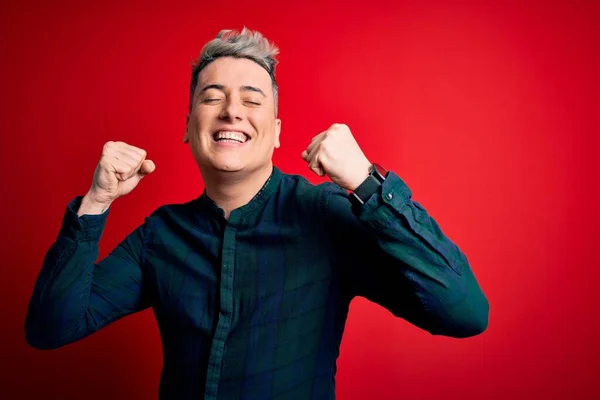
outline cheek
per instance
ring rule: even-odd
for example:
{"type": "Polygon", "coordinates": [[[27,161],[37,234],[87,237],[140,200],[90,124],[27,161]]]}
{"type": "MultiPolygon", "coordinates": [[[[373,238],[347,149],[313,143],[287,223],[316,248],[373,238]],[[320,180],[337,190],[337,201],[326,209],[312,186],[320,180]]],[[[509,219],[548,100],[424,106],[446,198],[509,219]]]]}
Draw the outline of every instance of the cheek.
{"type": "Polygon", "coordinates": [[[255,115],[249,118],[250,121],[257,131],[261,133],[268,138],[274,135],[275,130],[274,129],[274,119],[264,115],[260,114],[259,115],[255,115]]]}
{"type": "Polygon", "coordinates": [[[196,128],[201,130],[208,127],[213,120],[219,116],[215,109],[211,109],[200,107],[195,110],[191,117],[193,121],[196,128]]]}
{"type": "Polygon", "coordinates": [[[195,115],[190,117],[190,122],[189,120],[187,131],[188,129],[188,137],[191,144],[195,147],[199,146],[204,147],[205,136],[203,132],[208,125],[201,119],[199,115],[195,115]]]}

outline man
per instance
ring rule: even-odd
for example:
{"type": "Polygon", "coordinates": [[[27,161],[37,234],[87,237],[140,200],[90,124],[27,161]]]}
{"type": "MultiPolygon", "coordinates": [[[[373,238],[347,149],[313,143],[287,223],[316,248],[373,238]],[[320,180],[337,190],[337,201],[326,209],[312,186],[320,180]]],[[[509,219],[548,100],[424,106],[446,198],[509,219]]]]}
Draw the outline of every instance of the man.
{"type": "Polygon", "coordinates": [[[204,47],[192,73],[189,110],[184,140],[191,148],[205,184],[205,193],[188,203],[160,207],[106,257],[95,265],[99,242],[112,201],[132,191],[141,179],[156,169],[143,150],[120,141],[105,144],[90,190],[69,203],[57,240],[49,250],[34,289],[24,327],[29,345],[42,349],[56,348],[80,339],[129,314],[152,307],[161,334],[164,357],[160,388],[160,399],[289,399],[333,398],[336,361],[349,305],[354,296],[363,296],[413,324],[433,334],[461,338],[479,334],[487,328],[488,303],[474,277],[466,257],[419,204],[411,200],[411,191],[395,173],[389,172],[366,158],[346,125],[335,124],[315,137],[301,156],[318,176],[327,176],[333,181],[314,186],[302,177],[285,174],[271,164],[273,151],[278,148],[281,122],[277,117],[277,88],[275,72],[277,49],[256,31],[223,31],[204,47]]]}

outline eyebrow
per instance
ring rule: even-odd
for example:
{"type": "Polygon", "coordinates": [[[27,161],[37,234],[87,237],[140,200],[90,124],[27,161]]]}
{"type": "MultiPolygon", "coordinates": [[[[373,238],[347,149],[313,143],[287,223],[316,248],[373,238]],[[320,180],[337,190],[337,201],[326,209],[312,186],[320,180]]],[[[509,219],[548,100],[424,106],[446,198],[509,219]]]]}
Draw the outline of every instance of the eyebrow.
{"type": "MultiPolygon", "coordinates": [[[[264,92],[260,89],[256,87],[252,86],[245,85],[240,87],[241,92],[242,91],[249,91],[259,93],[264,97],[267,97],[264,92]]],[[[200,93],[202,93],[210,89],[214,89],[219,90],[224,92],[225,90],[225,86],[218,84],[210,84],[205,86],[201,89],[200,93]]]]}
{"type": "Polygon", "coordinates": [[[267,97],[264,92],[260,89],[256,87],[250,86],[243,86],[239,89],[242,91],[250,91],[260,93],[263,97],[267,97]]]}

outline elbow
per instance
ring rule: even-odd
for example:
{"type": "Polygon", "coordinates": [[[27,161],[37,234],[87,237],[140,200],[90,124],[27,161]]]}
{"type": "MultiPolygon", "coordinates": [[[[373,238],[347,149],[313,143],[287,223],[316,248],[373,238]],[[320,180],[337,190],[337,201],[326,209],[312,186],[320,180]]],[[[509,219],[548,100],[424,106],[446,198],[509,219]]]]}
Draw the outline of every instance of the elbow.
{"type": "Polygon", "coordinates": [[[33,320],[26,319],[24,329],[26,343],[31,347],[38,350],[52,350],[61,347],[65,344],[56,339],[51,333],[51,330],[45,329],[33,320]]]}
{"type": "Polygon", "coordinates": [[[65,343],[60,342],[52,339],[42,334],[36,333],[26,330],[25,333],[25,339],[27,344],[31,347],[38,350],[50,350],[57,349],[63,346],[65,343]]]}
{"type": "Polygon", "coordinates": [[[55,346],[53,345],[49,342],[38,336],[32,335],[31,334],[26,332],[25,336],[26,342],[29,346],[35,349],[40,350],[51,350],[59,347],[61,346],[55,346]]]}
{"type": "Polygon", "coordinates": [[[479,335],[486,331],[488,326],[488,322],[487,317],[477,316],[477,318],[473,317],[467,320],[463,320],[448,324],[442,328],[435,331],[429,331],[434,335],[440,335],[460,339],[472,337],[479,335]]]}
{"type": "Polygon", "coordinates": [[[39,350],[48,350],[56,348],[56,346],[52,346],[52,344],[38,330],[34,329],[26,323],[25,326],[25,340],[28,345],[33,348],[39,350]]]}
{"type": "Polygon", "coordinates": [[[486,300],[486,305],[485,310],[480,313],[477,327],[478,329],[475,335],[478,335],[486,331],[488,327],[489,321],[489,305],[486,300]]]}
{"type": "Polygon", "coordinates": [[[461,310],[460,314],[448,315],[437,324],[437,329],[429,331],[435,335],[441,335],[459,339],[473,337],[481,334],[487,330],[489,321],[489,302],[485,298],[475,307],[471,307],[461,310]]]}
{"type": "Polygon", "coordinates": [[[456,338],[464,338],[473,337],[481,334],[487,330],[489,321],[489,304],[485,298],[484,298],[481,303],[476,309],[469,312],[466,312],[463,318],[459,318],[452,331],[449,336],[456,338]]]}
{"type": "Polygon", "coordinates": [[[481,334],[487,330],[488,326],[488,313],[483,314],[475,316],[468,321],[463,324],[452,336],[456,338],[467,338],[476,336],[481,334]]]}
{"type": "Polygon", "coordinates": [[[472,319],[473,334],[469,336],[479,335],[487,330],[489,322],[489,311],[490,307],[487,298],[482,294],[480,302],[480,306],[478,307],[478,311],[473,313],[474,317],[472,319]]]}

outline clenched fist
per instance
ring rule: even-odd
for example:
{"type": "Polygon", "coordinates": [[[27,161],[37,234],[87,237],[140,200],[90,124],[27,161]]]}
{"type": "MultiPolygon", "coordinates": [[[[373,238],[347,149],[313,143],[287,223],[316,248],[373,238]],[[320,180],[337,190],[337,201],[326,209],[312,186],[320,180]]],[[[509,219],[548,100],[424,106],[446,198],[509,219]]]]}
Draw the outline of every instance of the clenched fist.
{"type": "Polygon", "coordinates": [[[313,138],[310,144],[302,154],[302,158],[308,163],[309,168],[319,176],[323,176],[327,175],[332,181],[341,187],[348,190],[354,190],[368,177],[371,164],[359,146],[352,134],[348,126],[343,124],[334,124],[323,132],[313,138]]]}
{"type": "Polygon", "coordinates": [[[108,209],[114,200],[131,192],[138,184],[142,178],[155,170],[155,164],[151,161],[146,159],[146,151],[123,142],[115,142],[109,141],[104,145],[101,157],[95,171],[91,188],[82,200],[78,215],[89,214],[99,214],[108,209]]]}

